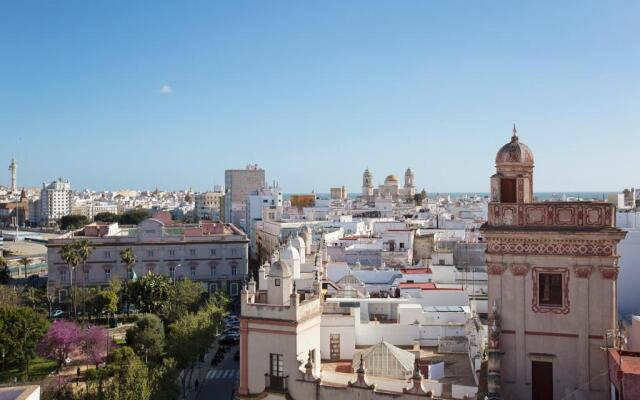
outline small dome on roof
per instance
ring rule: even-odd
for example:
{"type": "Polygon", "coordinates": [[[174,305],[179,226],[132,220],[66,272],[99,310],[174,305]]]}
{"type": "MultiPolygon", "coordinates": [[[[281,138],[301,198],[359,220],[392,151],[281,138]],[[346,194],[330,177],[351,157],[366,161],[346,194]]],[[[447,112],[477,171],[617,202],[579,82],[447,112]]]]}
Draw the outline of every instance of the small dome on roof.
{"type": "Polygon", "coordinates": [[[516,163],[530,165],[534,165],[534,159],[532,151],[526,144],[519,142],[519,139],[517,135],[517,131],[514,124],[513,135],[510,142],[501,147],[496,156],[496,164],[512,164],[516,163]]]}
{"type": "Polygon", "coordinates": [[[388,175],[385,180],[385,184],[392,183],[398,183],[399,181],[397,177],[395,175],[391,174],[392,175],[388,175]]]}
{"type": "Polygon", "coordinates": [[[281,278],[288,278],[292,276],[291,269],[287,263],[283,261],[277,261],[271,265],[268,277],[281,278]]]}
{"type": "Polygon", "coordinates": [[[413,173],[411,169],[412,168],[407,168],[406,173],[405,171],[405,176],[409,175],[413,175],[413,173]]]}
{"type": "Polygon", "coordinates": [[[300,255],[298,250],[293,246],[291,241],[289,241],[285,248],[282,251],[280,255],[280,260],[300,260],[300,255]]]}

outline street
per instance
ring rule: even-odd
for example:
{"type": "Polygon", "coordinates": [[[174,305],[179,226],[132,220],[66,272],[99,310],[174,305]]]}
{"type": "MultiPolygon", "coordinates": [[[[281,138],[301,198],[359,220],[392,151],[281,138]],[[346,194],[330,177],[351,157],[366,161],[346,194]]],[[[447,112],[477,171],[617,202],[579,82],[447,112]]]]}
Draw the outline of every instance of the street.
{"type": "Polygon", "coordinates": [[[221,400],[232,399],[232,394],[237,387],[239,380],[239,361],[234,360],[234,356],[239,347],[233,345],[225,355],[224,360],[209,369],[206,375],[204,382],[200,382],[200,390],[196,396],[196,400],[221,400]]]}

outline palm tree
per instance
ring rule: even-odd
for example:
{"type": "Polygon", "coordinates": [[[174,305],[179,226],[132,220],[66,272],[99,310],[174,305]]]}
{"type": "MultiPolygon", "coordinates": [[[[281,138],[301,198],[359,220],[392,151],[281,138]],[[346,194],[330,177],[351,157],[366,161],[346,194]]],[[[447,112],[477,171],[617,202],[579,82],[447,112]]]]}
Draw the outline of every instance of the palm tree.
{"type": "Polygon", "coordinates": [[[86,239],[82,239],[74,242],[74,246],[77,252],[78,260],[83,266],[83,292],[82,294],[83,308],[82,312],[86,319],[86,281],[85,276],[86,262],[93,252],[94,248],[90,244],[90,242],[86,239]]]}
{"type": "Polygon", "coordinates": [[[24,267],[24,277],[27,278],[28,276],[27,268],[30,262],[30,259],[27,257],[22,257],[21,259],[20,257],[20,262],[24,267]]]}
{"type": "Polygon", "coordinates": [[[73,278],[76,268],[80,261],[78,255],[77,249],[75,247],[74,243],[67,243],[62,246],[59,253],[63,261],[64,261],[68,264],[70,272],[70,282],[69,286],[71,291],[72,301],[72,307],[74,314],[74,318],[78,318],[77,317],[74,286],[73,288],[74,281],[73,278]]]}
{"type": "Polygon", "coordinates": [[[120,256],[121,260],[126,266],[127,272],[126,270],[125,287],[126,304],[127,314],[129,313],[128,294],[129,272],[132,267],[136,262],[135,255],[132,248],[129,247],[124,249],[120,252],[120,256]]]}

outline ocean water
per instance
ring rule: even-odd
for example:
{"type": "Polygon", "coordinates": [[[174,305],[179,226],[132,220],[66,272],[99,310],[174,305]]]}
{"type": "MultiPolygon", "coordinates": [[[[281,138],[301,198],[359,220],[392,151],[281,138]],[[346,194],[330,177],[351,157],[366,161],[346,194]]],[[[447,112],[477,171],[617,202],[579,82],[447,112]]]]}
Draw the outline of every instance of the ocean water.
{"type": "MultiPolygon", "coordinates": [[[[577,192],[562,192],[534,192],[534,197],[539,201],[558,200],[562,200],[563,197],[576,199],[606,201],[609,195],[614,195],[618,192],[601,191],[577,192]]],[[[479,196],[484,197],[490,194],[487,192],[444,192],[440,193],[436,192],[428,192],[428,195],[431,199],[439,195],[440,197],[449,195],[453,198],[460,198],[466,196],[479,196]]],[[[328,193],[316,193],[317,197],[324,199],[328,199],[331,195],[328,193]]],[[[361,193],[348,193],[349,198],[357,198],[361,193]]],[[[289,200],[291,194],[284,194],[283,196],[284,200],[289,200]]]]}

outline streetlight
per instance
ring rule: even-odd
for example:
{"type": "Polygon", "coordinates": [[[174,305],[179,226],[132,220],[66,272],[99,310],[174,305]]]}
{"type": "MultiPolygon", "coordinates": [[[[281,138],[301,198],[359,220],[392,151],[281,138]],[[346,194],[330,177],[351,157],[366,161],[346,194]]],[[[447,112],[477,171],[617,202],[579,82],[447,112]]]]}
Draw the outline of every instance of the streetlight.
{"type": "Polygon", "coordinates": [[[172,280],[174,285],[175,285],[176,279],[177,270],[182,267],[181,263],[176,265],[172,268],[174,268],[173,273],[172,280]]]}

